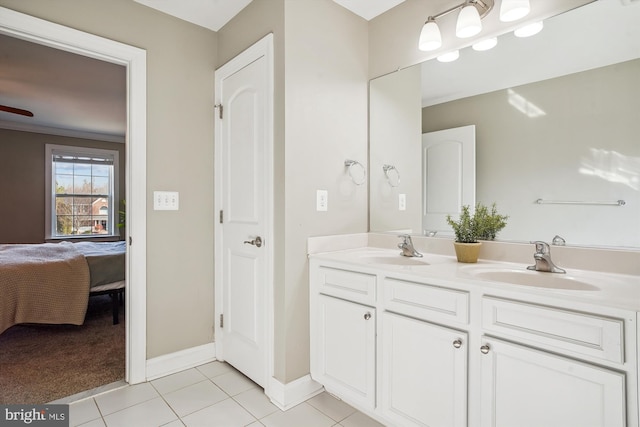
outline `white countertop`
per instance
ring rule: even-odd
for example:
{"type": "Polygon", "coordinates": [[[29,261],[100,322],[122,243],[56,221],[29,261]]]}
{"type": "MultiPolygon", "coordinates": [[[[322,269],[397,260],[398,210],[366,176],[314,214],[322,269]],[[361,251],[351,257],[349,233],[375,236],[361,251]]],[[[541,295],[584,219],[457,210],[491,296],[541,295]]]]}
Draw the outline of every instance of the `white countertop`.
{"type": "Polygon", "coordinates": [[[406,280],[427,280],[433,284],[464,290],[482,289],[486,294],[494,291],[516,298],[522,299],[528,295],[537,302],[543,302],[561,299],[567,301],[635,311],[640,311],[640,277],[635,275],[596,272],[587,270],[567,269],[566,274],[529,271],[526,264],[480,260],[474,264],[458,263],[456,257],[424,253],[422,258],[409,258],[401,256],[399,249],[385,249],[369,247],[318,253],[309,255],[310,259],[316,259],[346,268],[349,265],[357,266],[359,271],[396,277],[406,280]],[[525,284],[506,283],[513,279],[525,284]]]}

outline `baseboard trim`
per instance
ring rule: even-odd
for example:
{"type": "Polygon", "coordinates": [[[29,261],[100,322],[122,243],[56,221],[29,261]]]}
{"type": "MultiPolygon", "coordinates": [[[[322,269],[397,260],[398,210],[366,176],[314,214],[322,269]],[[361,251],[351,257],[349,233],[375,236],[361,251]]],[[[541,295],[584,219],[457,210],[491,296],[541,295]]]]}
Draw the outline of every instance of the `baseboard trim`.
{"type": "Polygon", "coordinates": [[[294,381],[284,384],[272,377],[269,384],[268,396],[273,404],[277,406],[281,410],[285,411],[307,400],[323,391],[323,386],[312,379],[309,374],[294,381]]]}
{"type": "Polygon", "coordinates": [[[215,343],[211,343],[198,346],[146,360],[146,380],[149,381],[203,364],[211,362],[216,360],[215,343]]]}

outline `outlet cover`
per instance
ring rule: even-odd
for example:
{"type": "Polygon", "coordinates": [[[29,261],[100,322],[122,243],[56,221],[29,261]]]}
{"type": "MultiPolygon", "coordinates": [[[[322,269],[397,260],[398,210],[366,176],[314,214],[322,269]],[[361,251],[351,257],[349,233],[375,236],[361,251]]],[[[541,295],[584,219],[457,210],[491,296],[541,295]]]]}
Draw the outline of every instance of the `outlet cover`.
{"type": "Polygon", "coordinates": [[[328,211],[328,191],[326,190],[317,190],[317,197],[316,201],[317,201],[316,207],[317,211],[328,211]]]}

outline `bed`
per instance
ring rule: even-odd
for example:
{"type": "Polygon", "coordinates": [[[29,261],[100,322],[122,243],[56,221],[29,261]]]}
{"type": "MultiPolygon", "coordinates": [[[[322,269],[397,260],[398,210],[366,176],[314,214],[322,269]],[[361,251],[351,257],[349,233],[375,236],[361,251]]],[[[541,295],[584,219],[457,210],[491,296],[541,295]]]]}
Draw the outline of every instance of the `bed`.
{"type": "Polygon", "coordinates": [[[117,323],[117,305],[114,298],[121,296],[125,286],[125,242],[84,242],[72,243],[68,242],[35,244],[0,244],[0,334],[15,324],[26,323],[66,324],[83,325],[90,295],[110,294],[114,302],[114,323],[117,323]]]}

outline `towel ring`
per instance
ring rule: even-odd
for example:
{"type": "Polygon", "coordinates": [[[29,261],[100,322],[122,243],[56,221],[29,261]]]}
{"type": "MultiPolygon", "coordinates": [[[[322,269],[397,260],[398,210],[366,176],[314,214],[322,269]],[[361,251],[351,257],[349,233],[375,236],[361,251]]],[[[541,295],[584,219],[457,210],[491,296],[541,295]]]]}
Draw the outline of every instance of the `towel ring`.
{"type": "Polygon", "coordinates": [[[388,182],[391,187],[398,187],[400,183],[400,178],[399,173],[396,167],[392,165],[385,164],[382,168],[383,168],[384,173],[388,182]]]}
{"type": "Polygon", "coordinates": [[[345,167],[347,167],[349,175],[352,181],[357,185],[363,185],[366,181],[366,170],[364,166],[358,161],[346,159],[344,163],[345,167]],[[359,166],[361,169],[361,177],[355,176],[354,177],[353,166],[359,166]]]}

